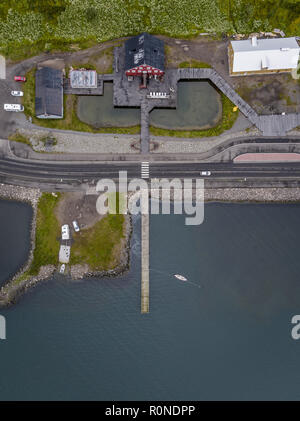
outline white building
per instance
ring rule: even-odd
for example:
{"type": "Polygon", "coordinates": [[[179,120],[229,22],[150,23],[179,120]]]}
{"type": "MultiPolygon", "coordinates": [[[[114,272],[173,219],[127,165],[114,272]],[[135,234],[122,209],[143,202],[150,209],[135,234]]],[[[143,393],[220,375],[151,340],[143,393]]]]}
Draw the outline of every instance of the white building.
{"type": "Polygon", "coordinates": [[[298,63],[300,48],[295,37],[270,39],[258,39],[254,36],[252,39],[237,41],[231,41],[228,52],[230,75],[239,75],[261,73],[286,72],[296,68],[298,63]]]}

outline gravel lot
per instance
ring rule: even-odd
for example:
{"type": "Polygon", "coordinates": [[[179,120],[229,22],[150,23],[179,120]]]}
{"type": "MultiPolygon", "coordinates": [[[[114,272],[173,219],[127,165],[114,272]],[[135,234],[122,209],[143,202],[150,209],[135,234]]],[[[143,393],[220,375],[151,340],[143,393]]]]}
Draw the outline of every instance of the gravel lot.
{"type": "Polygon", "coordinates": [[[56,131],[52,130],[30,129],[21,128],[19,132],[29,138],[34,150],[38,152],[67,153],[135,153],[139,153],[139,135],[102,134],[94,134],[77,132],[56,131]],[[39,140],[47,135],[47,134],[57,142],[56,145],[50,146],[45,146],[44,142],[39,140]]]}

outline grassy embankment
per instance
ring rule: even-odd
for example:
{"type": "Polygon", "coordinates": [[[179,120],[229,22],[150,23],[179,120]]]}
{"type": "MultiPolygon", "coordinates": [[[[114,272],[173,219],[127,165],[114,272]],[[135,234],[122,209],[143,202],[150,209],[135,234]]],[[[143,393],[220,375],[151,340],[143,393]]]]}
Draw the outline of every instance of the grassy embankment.
{"type": "Polygon", "coordinates": [[[134,126],[126,128],[114,127],[101,128],[97,129],[81,121],[78,117],[76,112],[77,106],[77,99],[76,95],[64,95],[64,118],[62,119],[45,120],[36,118],[35,115],[35,67],[26,73],[27,80],[24,86],[24,94],[23,99],[24,111],[26,115],[32,117],[32,122],[35,124],[52,129],[70,130],[94,133],[99,133],[134,134],[139,133],[140,127],[138,126],[134,126]]]}
{"type": "Polygon", "coordinates": [[[3,54],[14,60],[24,59],[43,51],[76,51],[105,41],[135,34],[145,31],[155,34],[164,34],[172,37],[191,38],[202,32],[209,33],[219,37],[223,34],[241,33],[245,34],[261,31],[271,31],[275,28],[280,28],[289,36],[300,35],[300,2],[296,0],[233,0],[229,1],[213,0],[151,0],[151,6],[149,1],[141,0],[96,0],[43,0],[2,0],[0,4],[0,49],[3,54]]]}
{"type": "Polygon", "coordinates": [[[17,131],[16,132],[8,137],[8,139],[14,141],[26,144],[30,146],[32,146],[28,138],[17,131]]]}
{"type": "Polygon", "coordinates": [[[110,202],[116,208],[115,213],[113,212],[102,217],[100,221],[96,222],[92,228],[85,229],[73,234],[74,241],[72,245],[70,265],[86,263],[92,271],[98,271],[114,269],[116,267],[120,264],[120,255],[122,251],[122,241],[125,236],[125,217],[123,214],[119,214],[120,198],[119,193],[111,195],[110,202]]]}
{"type": "MultiPolygon", "coordinates": [[[[112,269],[119,264],[119,256],[121,245],[121,241],[124,236],[124,215],[108,215],[104,217],[92,227],[74,234],[74,241],[72,244],[70,265],[77,263],[83,264],[87,263],[92,270],[103,270],[112,269]]],[[[36,228],[35,247],[33,254],[33,259],[30,267],[26,272],[16,279],[17,283],[31,276],[37,275],[41,266],[50,265],[58,266],[59,242],[61,236],[60,225],[55,215],[55,209],[62,197],[62,195],[58,193],[56,197],[49,193],[43,193],[39,201],[37,212],[36,228]]]]}
{"type": "Polygon", "coordinates": [[[213,67],[209,64],[204,62],[201,62],[199,61],[192,59],[188,61],[184,61],[180,63],[179,63],[178,67],[181,68],[209,68],[213,67]]]}
{"type": "Polygon", "coordinates": [[[29,269],[26,272],[16,279],[16,283],[17,283],[31,276],[37,275],[41,266],[48,265],[57,265],[58,263],[60,227],[55,215],[54,210],[60,198],[59,192],[56,197],[49,193],[43,193],[39,201],[37,210],[36,227],[35,246],[33,254],[33,259],[29,269]]]}
{"type": "Polygon", "coordinates": [[[119,263],[120,243],[124,235],[124,215],[107,215],[99,221],[91,228],[83,230],[78,233],[74,234],[74,242],[72,247],[70,264],[78,264],[87,263],[91,270],[97,271],[113,269],[119,263]]]}
{"type": "MultiPolygon", "coordinates": [[[[108,127],[96,129],[80,120],[77,115],[76,111],[77,105],[77,99],[75,95],[64,95],[64,118],[57,120],[42,120],[35,117],[35,68],[26,73],[27,81],[24,85],[24,92],[23,103],[26,115],[32,117],[33,123],[45,127],[58,129],[80,131],[94,133],[138,134],[140,130],[140,126],[134,126],[126,128],[114,127],[108,127]]],[[[238,112],[233,111],[234,104],[224,95],[220,92],[222,103],[222,115],[221,122],[214,127],[204,130],[194,130],[190,131],[178,130],[170,130],[153,127],[150,127],[150,132],[154,135],[162,136],[189,137],[198,137],[215,136],[219,135],[224,131],[230,129],[238,116],[238,112]]],[[[179,67],[210,67],[209,64],[193,60],[180,63],[179,67]]],[[[25,141],[16,136],[11,140],[21,141],[25,141]]]]}

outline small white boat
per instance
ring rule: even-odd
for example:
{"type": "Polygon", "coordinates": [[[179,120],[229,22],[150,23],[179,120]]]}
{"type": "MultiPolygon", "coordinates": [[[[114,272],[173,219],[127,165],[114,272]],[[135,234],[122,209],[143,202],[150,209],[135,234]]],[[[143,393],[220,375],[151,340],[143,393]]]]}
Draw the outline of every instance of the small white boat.
{"type": "Polygon", "coordinates": [[[187,281],[187,277],[186,279],[183,275],[177,274],[176,274],[173,276],[180,280],[185,281],[187,281]]]}

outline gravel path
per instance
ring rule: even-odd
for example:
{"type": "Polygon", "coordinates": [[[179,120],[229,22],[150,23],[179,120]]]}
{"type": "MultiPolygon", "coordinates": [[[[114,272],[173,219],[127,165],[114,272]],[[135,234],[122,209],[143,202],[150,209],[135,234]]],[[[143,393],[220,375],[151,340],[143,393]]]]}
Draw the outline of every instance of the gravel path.
{"type": "Polygon", "coordinates": [[[162,137],[151,137],[151,142],[153,142],[155,146],[153,149],[153,153],[199,153],[206,152],[228,140],[232,140],[236,138],[240,138],[242,137],[249,138],[253,136],[257,136],[260,134],[259,130],[255,128],[251,128],[247,133],[245,130],[239,132],[229,133],[225,132],[224,134],[217,136],[213,137],[193,138],[184,138],[162,137]]]}
{"type": "Polygon", "coordinates": [[[34,150],[38,152],[65,153],[110,153],[114,154],[125,153],[139,153],[139,135],[109,134],[86,134],[79,132],[78,133],[74,132],[58,131],[22,128],[18,132],[29,138],[34,150]],[[56,144],[52,146],[48,145],[42,140],[47,135],[53,139],[54,139],[56,144]]]}
{"type": "MultiPolygon", "coordinates": [[[[110,153],[114,154],[131,153],[135,154],[139,153],[140,143],[140,135],[108,134],[96,134],[71,131],[49,130],[44,128],[30,127],[19,128],[19,133],[29,138],[35,152],[64,153],[110,153]],[[54,146],[45,145],[44,140],[47,135],[56,141],[54,146]]],[[[186,153],[193,152],[198,153],[205,152],[229,139],[259,135],[259,131],[251,125],[247,119],[240,114],[233,127],[219,136],[196,138],[187,138],[160,136],[151,136],[152,148],[152,153],[186,153]]]]}

